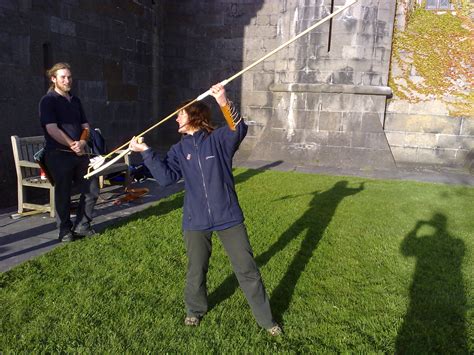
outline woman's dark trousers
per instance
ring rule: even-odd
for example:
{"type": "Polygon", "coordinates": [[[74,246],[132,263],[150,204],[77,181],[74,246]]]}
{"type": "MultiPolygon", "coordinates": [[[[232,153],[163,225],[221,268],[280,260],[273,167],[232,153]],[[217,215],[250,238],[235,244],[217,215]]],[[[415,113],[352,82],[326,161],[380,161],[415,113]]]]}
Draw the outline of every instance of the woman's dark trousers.
{"type": "MultiPolygon", "coordinates": [[[[216,232],[224,247],[230,259],[234,272],[255,317],[259,325],[267,330],[276,324],[272,317],[268,296],[266,292],[257,266],[253,254],[244,223],[230,228],[216,232]]],[[[188,260],[188,264],[185,291],[185,302],[188,316],[202,317],[208,310],[206,279],[212,248],[211,231],[184,231],[184,237],[188,260]]]]}

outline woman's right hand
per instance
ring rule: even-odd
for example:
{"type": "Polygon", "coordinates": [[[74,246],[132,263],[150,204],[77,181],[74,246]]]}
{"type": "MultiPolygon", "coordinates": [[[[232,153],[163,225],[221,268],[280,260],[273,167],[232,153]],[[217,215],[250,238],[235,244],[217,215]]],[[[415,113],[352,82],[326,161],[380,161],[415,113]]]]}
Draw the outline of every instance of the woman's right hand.
{"type": "Polygon", "coordinates": [[[136,152],[142,152],[150,148],[149,147],[146,143],[143,142],[143,138],[141,137],[133,137],[130,142],[129,147],[130,150],[136,152]]]}
{"type": "Polygon", "coordinates": [[[219,106],[223,107],[227,105],[227,101],[226,92],[224,86],[219,83],[214,85],[210,88],[210,95],[214,97],[219,105],[219,106]]]}

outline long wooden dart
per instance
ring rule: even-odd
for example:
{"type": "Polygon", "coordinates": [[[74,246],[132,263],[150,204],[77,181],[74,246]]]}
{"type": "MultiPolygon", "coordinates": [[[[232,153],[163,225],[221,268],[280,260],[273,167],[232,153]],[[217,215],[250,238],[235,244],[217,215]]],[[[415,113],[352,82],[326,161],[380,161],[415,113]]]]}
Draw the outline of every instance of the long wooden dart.
{"type": "MultiPolygon", "coordinates": [[[[359,0],[353,0],[319,21],[294,37],[286,42],[282,44],[256,61],[232,76],[222,81],[221,84],[225,86],[230,82],[244,74],[246,72],[262,62],[279,51],[322,24],[331,19],[357,2],[359,0]]],[[[157,123],[135,136],[138,138],[143,136],[147,133],[160,125],[190,105],[205,98],[211,94],[211,90],[209,89],[190,102],[176,110],[157,123]]],[[[114,159],[104,164],[98,168],[92,171],[91,166],[88,171],[89,172],[85,175],[85,179],[95,175],[99,172],[102,171],[114,163],[118,159],[114,159]]],[[[104,160],[129,144],[132,141],[130,140],[103,157],[104,160]]],[[[121,157],[128,153],[129,149],[127,149],[119,154],[121,157]]]]}

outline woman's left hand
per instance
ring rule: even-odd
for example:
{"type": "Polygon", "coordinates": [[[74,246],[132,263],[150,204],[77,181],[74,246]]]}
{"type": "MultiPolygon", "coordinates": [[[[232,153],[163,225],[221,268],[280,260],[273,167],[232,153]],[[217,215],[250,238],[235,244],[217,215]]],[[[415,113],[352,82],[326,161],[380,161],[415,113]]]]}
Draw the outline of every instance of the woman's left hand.
{"type": "Polygon", "coordinates": [[[210,90],[211,94],[216,100],[218,104],[222,107],[226,106],[227,104],[227,100],[226,93],[225,89],[223,85],[219,83],[212,86],[210,90]]]}
{"type": "Polygon", "coordinates": [[[142,137],[136,138],[138,137],[133,137],[130,142],[129,147],[130,150],[136,152],[142,152],[148,149],[150,149],[149,148],[146,143],[143,142],[143,138],[142,137]]]}

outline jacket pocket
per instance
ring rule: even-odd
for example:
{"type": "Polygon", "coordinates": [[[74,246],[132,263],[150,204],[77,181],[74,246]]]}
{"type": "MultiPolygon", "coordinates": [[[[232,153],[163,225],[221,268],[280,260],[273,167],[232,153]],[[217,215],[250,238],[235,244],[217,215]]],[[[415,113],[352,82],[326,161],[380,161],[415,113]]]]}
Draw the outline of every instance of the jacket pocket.
{"type": "Polygon", "coordinates": [[[228,184],[224,183],[226,194],[228,210],[232,218],[233,217],[234,217],[233,209],[233,205],[237,203],[235,192],[228,184]]]}

